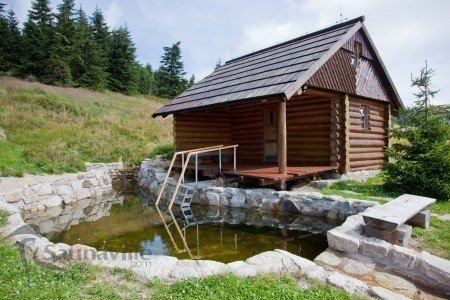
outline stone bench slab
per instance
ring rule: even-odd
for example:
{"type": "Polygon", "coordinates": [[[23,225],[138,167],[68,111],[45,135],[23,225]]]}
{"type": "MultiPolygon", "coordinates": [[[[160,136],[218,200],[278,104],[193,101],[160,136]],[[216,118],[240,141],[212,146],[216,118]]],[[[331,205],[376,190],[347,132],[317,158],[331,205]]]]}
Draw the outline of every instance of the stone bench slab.
{"type": "Polygon", "coordinates": [[[370,224],[373,228],[384,231],[392,232],[400,226],[416,215],[429,205],[435,203],[436,199],[407,194],[405,194],[383,205],[374,207],[362,214],[365,224],[370,224]]]}

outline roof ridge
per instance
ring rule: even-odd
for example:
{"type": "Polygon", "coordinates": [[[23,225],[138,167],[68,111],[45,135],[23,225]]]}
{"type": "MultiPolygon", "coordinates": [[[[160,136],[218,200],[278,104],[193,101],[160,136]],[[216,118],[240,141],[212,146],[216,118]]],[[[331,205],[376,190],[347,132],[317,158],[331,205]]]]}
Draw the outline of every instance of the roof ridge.
{"type": "Polygon", "coordinates": [[[353,24],[359,22],[364,22],[365,18],[363,14],[362,16],[343,22],[336,24],[302,35],[295,38],[284,41],[255,51],[245,54],[233,59],[226,61],[224,65],[229,64],[227,63],[235,62],[244,58],[246,58],[265,51],[288,44],[320,34],[326,32],[353,24]]]}

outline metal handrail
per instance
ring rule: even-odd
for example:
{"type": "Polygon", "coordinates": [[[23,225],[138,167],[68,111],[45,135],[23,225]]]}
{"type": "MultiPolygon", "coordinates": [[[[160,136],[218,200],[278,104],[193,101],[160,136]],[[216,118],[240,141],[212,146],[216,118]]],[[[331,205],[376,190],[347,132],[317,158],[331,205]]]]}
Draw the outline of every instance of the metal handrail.
{"type": "MultiPolygon", "coordinates": [[[[217,146],[212,146],[200,148],[189,150],[179,151],[174,153],[171,163],[170,163],[168,171],[164,180],[163,183],[162,187],[159,193],[156,201],[155,203],[156,207],[159,203],[164,190],[165,186],[166,185],[175,161],[177,156],[179,155],[183,155],[183,161],[184,159],[184,154],[189,152],[191,151],[195,151],[209,149],[218,147],[224,145],[215,145],[217,146]]],[[[183,164],[184,166],[184,161],[183,164]]]]}
{"type": "MultiPolygon", "coordinates": [[[[190,159],[192,155],[195,155],[196,159],[195,163],[196,183],[197,183],[198,158],[198,154],[217,151],[232,148],[234,148],[234,171],[236,171],[236,149],[238,146],[238,144],[235,145],[227,146],[220,145],[220,146],[213,147],[209,149],[202,149],[204,150],[195,149],[187,152],[188,154],[184,164],[182,170],[171,198],[169,204],[168,208],[170,211],[172,207],[174,202],[177,195],[177,193],[182,181],[190,159]]],[[[162,193],[162,189],[160,193],[161,195],[162,193]]]]}

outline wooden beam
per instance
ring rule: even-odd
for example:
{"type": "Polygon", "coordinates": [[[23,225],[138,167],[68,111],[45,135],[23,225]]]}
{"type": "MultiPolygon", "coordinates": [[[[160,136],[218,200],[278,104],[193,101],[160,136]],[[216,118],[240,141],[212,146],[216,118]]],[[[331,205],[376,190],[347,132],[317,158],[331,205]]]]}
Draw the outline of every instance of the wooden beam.
{"type": "Polygon", "coordinates": [[[287,136],[286,113],[286,101],[282,99],[279,103],[279,107],[278,112],[279,112],[278,121],[278,143],[277,147],[278,165],[280,174],[287,174],[287,136]]]}

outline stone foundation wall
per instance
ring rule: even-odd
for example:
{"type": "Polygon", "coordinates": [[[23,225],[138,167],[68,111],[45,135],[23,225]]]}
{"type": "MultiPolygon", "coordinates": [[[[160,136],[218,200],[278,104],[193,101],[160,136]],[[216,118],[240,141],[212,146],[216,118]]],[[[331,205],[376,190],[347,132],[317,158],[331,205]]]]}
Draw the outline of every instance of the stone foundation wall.
{"type": "Polygon", "coordinates": [[[37,182],[29,183],[25,183],[20,187],[14,188],[0,195],[0,200],[12,205],[24,212],[42,212],[53,207],[58,207],[62,204],[68,204],[92,197],[99,197],[106,193],[110,193],[112,189],[112,180],[113,176],[117,176],[118,172],[123,169],[123,164],[120,162],[117,163],[101,164],[86,164],[87,171],[74,174],[64,174],[60,176],[55,181],[55,177],[48,177],[44,176],[37,182]]]}
{"type": "MultiPolygon", "coordinates": [[[[197,189],[192,202],[196,203],[217,206],[257,209],[301,214],[306,216],[325,217],[332,219],[343,220],[347,217],[364,211],[367,208],[378,204],[372,202],[354,199],[348,199],[338,196],[326,196],[316,192],[311,192],[295,191],[291,192],[283,191],[277,191],[267,188],[263,188],[243,189],[229,186],[227,187],[225,182],[219,182],[225,187],[217,187],[218,181],[214,180],[210,181],[202,181],[197,184],[193,183],[184,183],[197,189]]],[[[138,177],[138,184],[140,188],[142,196],[147,203],[152,204],[156,198],[166,175],[165,164],[160,158],[143,160],[138,177]]],[[[173,177],[169,177],[169,184],[166,188],[162,198],[167,201],[173,191],[176,181],[173,177]]]]}

